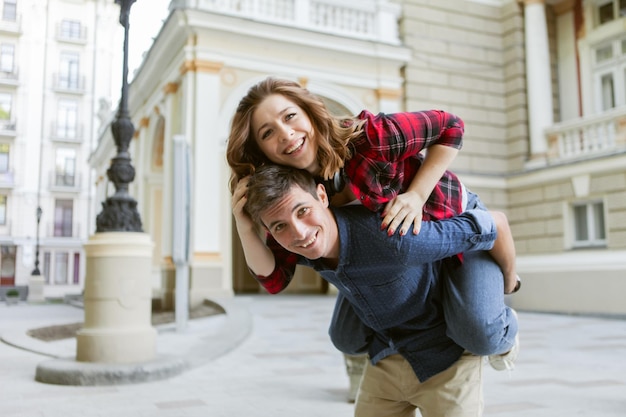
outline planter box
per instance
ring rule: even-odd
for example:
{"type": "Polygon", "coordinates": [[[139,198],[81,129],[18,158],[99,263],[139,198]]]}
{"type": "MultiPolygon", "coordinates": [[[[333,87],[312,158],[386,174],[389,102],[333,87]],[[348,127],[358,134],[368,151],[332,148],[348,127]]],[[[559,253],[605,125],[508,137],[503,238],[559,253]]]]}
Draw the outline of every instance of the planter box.
{"type": "Polygon", "coordinates": [[[28,297],[28,293],[29,291],[28,286],[5,286],[4,287],[0,286],[0,300],[3,300],[9,302],[9,299],[16,299],[18,301],[26,301],[28,297]],[[6,295],[16,291],[17,291],[18,296],[10,296],[6,295]]]}

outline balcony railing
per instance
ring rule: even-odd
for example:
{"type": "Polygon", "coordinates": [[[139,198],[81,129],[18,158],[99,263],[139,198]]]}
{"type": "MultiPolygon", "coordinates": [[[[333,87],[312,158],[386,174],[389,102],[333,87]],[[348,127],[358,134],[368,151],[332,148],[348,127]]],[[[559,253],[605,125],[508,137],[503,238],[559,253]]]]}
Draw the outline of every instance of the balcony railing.
{"type": "Polygon", "coordinates": [[[51,140],[55,141],[64,142],[79,143],[83,141],[83,125],[67,126],[60,125],[57,123],[52,123],[51,127],[50,136],[51,140]]]}
{"type": "Polygon", "coordinates": [[[73,27],[71,28],[64,27],[62,23],[57,24],[56,30],[56,34],[57,40],[65,42],[82,44],[86,43],[87,39],[87,28],[82,25],[76,28],[73,27]]]}
{"type": "Polygon", "coordinates": [[[0,33],[11,34],[15,35],[21,33],[21,16],[17,14],[13,15],[4,16],[0,12],[0,33]]]}
{"type": "Polygon", "coordinates": [[[68,221],[59,220],[58,222],[47,222],[46,227],[44,233],[44,238],[81,238],[81,223],[77,222],[75,224],[72,220],[68,221]]]}
{"type": "Polygon", "coordinates": [[[626,150],[626,105],[601,114],[559,123],[546,130],[546,136],[548,144],[548,158],[550,162],[566,161],[613,153],[622,150],[626,150]]]}
{"type": "Polygon", "coordinates": [[[3,71],[5,70],[0,70],[0,83],[4,84],[5,85],[12,85],[16,86],[18,83],[18,74],[17,70],[13,69],[15,70],[3,71]]]}
{"type": "Polygon", "coordinates": [[[4,223],[0,223],[0,236],[11,236],[11,222],[5,219],[4,218],[4,223]]]}
{"type": "Polygon", "coordinates": [[[49,181],[51,191],[70,192],[76,192],[80,191],[81,183],[81,178],[80,174],[71,174],[69,173],[52,171],[50,175],[50,183],[49,181]]]}
{"type": "Polygon", "coordinates": [[[0,119],[0,135],[7,136],[16,136],[16,121],[14,120],[4,120],[0,119]]]}
{"type": "Polygon", "coordinates": [[[80,93],[84,93],[85,89],[85,76],[69,76],[65,74],[54,74],[53,84],[55,89],[67,92],[80,93]]]}
{"type": "Polygon", "coordinates": [[[14,172],[10,170],[11,171],[0,172],[0,188],[6,189],[9,188],[14,188],[15,186],[15,177],[14,172]]]}
{"type": "Polygon", "coordinates": [[[400,12],[400,7],[396,4],[387,1],[373,0],[364,0],[357,2],[350,2],[337,0],[183,0],[173,0],[170,7],[177,8],[193,8],[210,12],[231,15],[258,21],[316,31],[392,44],[400,44],[397,22],[400,12]]]}

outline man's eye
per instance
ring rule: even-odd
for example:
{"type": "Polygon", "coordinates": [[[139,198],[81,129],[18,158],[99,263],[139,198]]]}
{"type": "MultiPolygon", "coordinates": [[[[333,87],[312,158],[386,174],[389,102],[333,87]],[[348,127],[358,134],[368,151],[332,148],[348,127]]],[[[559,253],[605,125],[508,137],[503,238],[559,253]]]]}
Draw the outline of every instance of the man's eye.
{"type": "Polygon", "coordinates": [[[309,208],[308,207],[305,207],[301,208],[298,212],[299,216],[302,216],[308,213],[309,212],[309,208]]]}
{"type": "Polygon", "coordinates": [[[276,225],[274,228],[274,232],[279,232],[284,229],[284,225],[280,224],[281,225],[276,225]]]}

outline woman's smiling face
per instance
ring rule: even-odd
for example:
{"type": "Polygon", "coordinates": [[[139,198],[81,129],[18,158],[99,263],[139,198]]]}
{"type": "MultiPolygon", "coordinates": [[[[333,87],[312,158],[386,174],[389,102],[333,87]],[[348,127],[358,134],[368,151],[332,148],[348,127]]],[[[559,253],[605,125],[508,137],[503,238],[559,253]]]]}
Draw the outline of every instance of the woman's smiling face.
{"type": "Polygon", "coordinates": [[[320,169],[317,159],[318,145],[313,136],[313,130],[311,122],[308,116],[299,106],[280,94],[273,94],[264,99],[257,107],[253,113],[251,122],[254,138],[262,152],[273,162],[279,164],[306,170],[316,176],[320,169]]]}

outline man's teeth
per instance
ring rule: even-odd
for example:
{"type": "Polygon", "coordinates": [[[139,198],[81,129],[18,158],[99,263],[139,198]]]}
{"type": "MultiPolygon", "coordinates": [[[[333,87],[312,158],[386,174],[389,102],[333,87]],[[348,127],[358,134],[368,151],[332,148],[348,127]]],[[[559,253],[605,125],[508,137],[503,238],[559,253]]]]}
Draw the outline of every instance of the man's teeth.
{"type": "Polygon", "coordinates": [[[293,153],[293,152],[301,147],[304,141],[304,139],[301,139],[298,141],[292,146],[287,149],[286,148],[286,153],[289,154],[293,153]]]}
{"type": "Polygon", "coordinates": [[[306,248],[314,242],[316,241],[316,235],[314,235],[310,240],[306,242],[302,245],[300,245],[304,248],[306,248]]]}

